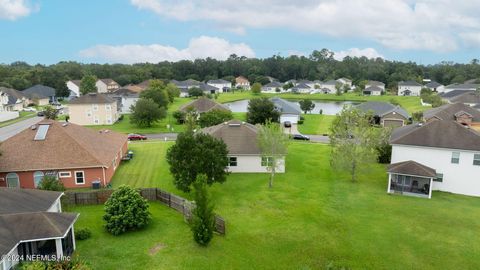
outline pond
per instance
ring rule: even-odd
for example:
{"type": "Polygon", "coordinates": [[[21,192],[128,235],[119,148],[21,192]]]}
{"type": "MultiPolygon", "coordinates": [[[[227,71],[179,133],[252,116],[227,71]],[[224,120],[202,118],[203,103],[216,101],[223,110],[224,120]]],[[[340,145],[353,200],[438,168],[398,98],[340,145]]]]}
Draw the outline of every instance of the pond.
{"type": "MultiPolygon", "coordinates": [[[[361,102],[347,101],[335,101],[315,100],[311,100],[315,105],[315,107],[312,111],[313,114],[319,114],[319,111],[322,110],[322,113],[326,115],[335,115],[342,110],[344,105],[350,106],[359,104],[361,102]]],[[[230,108],[232,112],[247,112],[247,110],[249,99],[241,100],[225,103],[223,104],[230,108]]],[[[298,104],[298,100],[288,100],[291,102],[298,104]]]]}

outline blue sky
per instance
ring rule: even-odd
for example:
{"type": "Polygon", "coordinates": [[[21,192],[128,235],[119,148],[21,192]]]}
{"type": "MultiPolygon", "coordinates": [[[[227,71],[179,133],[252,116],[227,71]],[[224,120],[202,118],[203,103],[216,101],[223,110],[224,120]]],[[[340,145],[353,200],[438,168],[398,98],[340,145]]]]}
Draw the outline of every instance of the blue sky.
{"type": "Polygon", "coordinates": [[[374,57],[379,56],[390,60],[413,61],[423,64],[430,64],[442,61],[468,62],[474,58],[480,58],[480,20],[476,13],[480,8],[480,1],[464,1],[457,3],[451,0],[382,0],[321,0],[297,0],[293,6],[288,0],[245,1],[221,0],[184,1],[162,0],[67,0],[0,0],[0,63],[19,61],[47,64],[68,60],[105,63],[121,62],[125,63],[202,58],[207,56],[222,59],[233,53],[250,57],[267,57],[273,55],[308,54],[315,49],[327,48],[335,52],[338,58],[346,55],[374,57]]]}

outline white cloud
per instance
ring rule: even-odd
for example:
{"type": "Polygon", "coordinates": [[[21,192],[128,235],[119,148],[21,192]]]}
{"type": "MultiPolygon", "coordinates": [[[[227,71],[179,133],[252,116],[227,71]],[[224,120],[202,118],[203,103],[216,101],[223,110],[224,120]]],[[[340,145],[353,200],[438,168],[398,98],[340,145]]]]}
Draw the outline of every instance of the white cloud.
{"type": "Polygon", "coordinates": [[[360,57],[364,56],[370,59],[381,58],[385,58],[373,48],[367,48],[363,49],[355,48],[350,48],[350,49],[342,51],[334,52],[334,58],[337,60],[343,60],[343,58],[347,56],[354,57],[360,57]]]}
{"type": "Polygon", "coordinates": [[[264,0],[260,1],[244,0],[204,0],[200,1],[190,0],[177,1],[173,0],[130,0],[133,5],[143,10],[149,10],[167,18],[183,21],[203,20],[212,22],[226,29],[235,29],[235,32],[242,33],[249,28],[288,28],[299,31],[325,34],[337,37],[351,37],[372,40],[392,49],[418,49],[442,52],[457,50],[463,39],[459,33],[469,32],[473,35],[480,35],[480,17],[477,12],[480,8],[480,1],[476,0],[318,0],[264,0]]]}
{"type": "Polygon", "coordinates": [[[0,0],[0,19],[13,20],[15,20],[21,17],[28,16],[32,11],[32,7],[28,4],[26,0],[0,0]]]}
{"type": "Polygon", "coordinates": [[[255,53],[249,46],[243,43],[233,44],[224,39],[215,37],[201,36],[196,38],[191,39],[187,48],[183,49],[178,49],[174,47],[159,44],[143,45],[132,44],[122,45],[99,45],[80,51],[80,55],[87,58],[94,58],[116,63],[132,63],[149,62],[154,63],[162,61],[172,61],[201,59],[209,57],[221,60],[227,59],[231,54],[235,54],[239,56],[254,57],[255,53]]]}

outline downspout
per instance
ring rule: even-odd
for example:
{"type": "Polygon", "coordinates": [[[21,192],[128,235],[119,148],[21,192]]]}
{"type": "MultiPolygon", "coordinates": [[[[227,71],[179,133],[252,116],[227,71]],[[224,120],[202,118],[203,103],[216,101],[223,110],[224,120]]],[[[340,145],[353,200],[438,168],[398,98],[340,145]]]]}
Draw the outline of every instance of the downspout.
{"type": "Polygon", "coordinates": [[[106,167],[102,166],[103,178],[104,187],[106,187],[105,172],[105,168],[106,167]]]}

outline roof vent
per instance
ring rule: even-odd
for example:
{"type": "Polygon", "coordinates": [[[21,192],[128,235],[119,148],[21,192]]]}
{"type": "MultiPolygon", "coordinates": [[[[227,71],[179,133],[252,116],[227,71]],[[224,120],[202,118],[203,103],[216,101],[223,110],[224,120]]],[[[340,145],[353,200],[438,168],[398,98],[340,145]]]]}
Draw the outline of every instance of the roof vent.
{"type": "Polygon", "coordinates": [[[32,129],[30,130],[34,130],[38,127],[35,125],[32,125],[30,128],[32,129]]]}
{"type": "Polygon", "coordinates": [[[423,125],[423,123],[417,123],[416,127],[417,126],[418,127],[422,127],[423,125]]]}
{"type": "Polygon", "coordinates": [[[68,123],[64,123],[63,122],[62,127],[64,127],[68,126],[68,123]]]}

